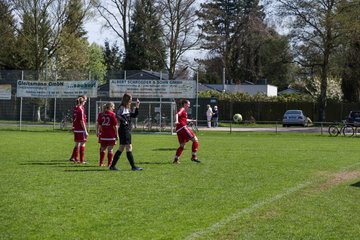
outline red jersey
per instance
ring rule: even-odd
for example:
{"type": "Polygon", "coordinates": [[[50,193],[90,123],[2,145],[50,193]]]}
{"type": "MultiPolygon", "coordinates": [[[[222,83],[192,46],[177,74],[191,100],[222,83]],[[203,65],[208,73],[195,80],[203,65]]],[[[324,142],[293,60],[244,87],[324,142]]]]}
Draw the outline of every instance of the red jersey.
{"type": "Polygon", "coordinates": [[[106,112],[101,112],[98,114],[98,118],[97,121],[99,125],[100,127],[101,125],[101,130],[99,134],[99,140],[104,140],[108,141],[112,140],[116,140],[116,135],[117,137],[116,131],[116,127],[118,123],[116,117],[115,113],[111,111],[104,111],[106,112]]]}
{"type": "Polygon", "coordinates": [[[75,106],[73,110],[73,130],[79,132],[84,130],[81,124],[82,120],[84,123],[85,126],[86,124],[86,118],[84,110],[84,108],[80,106],[75,106]]]}
{"type": "Polygon", "coordinates": [[[179,129],[187,125],[187,122],[188,116],[186,111],[185,108],[182,107],[177,113],[178,117],[178,124],[176,125],[176,129],[179,129]]]}

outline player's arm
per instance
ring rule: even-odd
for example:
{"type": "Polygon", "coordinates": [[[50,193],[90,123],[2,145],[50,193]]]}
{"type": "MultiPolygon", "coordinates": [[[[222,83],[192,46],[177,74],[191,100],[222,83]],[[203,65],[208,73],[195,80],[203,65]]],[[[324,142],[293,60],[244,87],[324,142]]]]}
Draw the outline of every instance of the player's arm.
{"type": "Polygon", "coordinates": [[[136,118],[138,116],[139,110],[138,111],[140,104],[140,102],[138,98],[136,102],[136,107],[134,112],[130,112],[130,117],[132,118],[136,118]]]}
{"type": "Polygon", "coordinates": [[[175,124],[176,124],[180,123],[178,121],[178,113],[176,113],[175,118],[175,124]]]}
{"type": "Polygon", "coordinates": [[[96,134],[98,137],[101,131],[102,126],[100,125],[98,121],[97,120],[96,127],[96,134]]]}
{"type": "Polygon", "coordinates": [[[86,135],[89,135],[87,131],[86,126],[84,122],[84,118],[83,114],[84,114],[81,110],[81,118],[80,123],[82,127],[85,132],[86,135]]]}
{"type": "Polygon", "coordinates": [[[118,123],[117,119],[115,115],[114,114],[112,118],[114,130],[116,134],[116,139],[120,138],[118,136],[118,123]]]}

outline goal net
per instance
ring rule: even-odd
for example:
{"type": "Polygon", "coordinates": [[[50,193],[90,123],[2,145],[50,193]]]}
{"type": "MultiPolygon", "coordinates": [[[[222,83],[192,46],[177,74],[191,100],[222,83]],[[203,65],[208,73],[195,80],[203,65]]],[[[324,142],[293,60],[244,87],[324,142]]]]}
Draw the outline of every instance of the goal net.
{"type": "MultiPolygon", "coordinates": [[[[141,101],[138,118],[132,119],[132,129],[136,131],[155,132],[159,132],[174,133],[174,126],[176,110],[176,102],[152,101],[141,101]]],[[[103,107],[108,101],[96,101],[96,116],[98,116],[98,113],[102,111],[103,107]]],[[[120,105],[121,101],[113,101],[116,107],[115,112],[120,105]]],[[[135,103],[130,107],[135,108],[135,103]]]]}

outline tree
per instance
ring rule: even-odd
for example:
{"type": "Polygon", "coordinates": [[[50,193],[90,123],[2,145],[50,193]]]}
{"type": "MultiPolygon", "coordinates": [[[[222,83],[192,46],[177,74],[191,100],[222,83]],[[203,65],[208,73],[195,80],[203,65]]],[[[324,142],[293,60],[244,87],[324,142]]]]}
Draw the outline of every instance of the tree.
{"type": "Polygon", "coordinates": [[[340,49],[337,54],[336,58],[341,60],[339,64],[342,78],[342,88],[344,95],[344,99],[351,102],[360,102],[360,78],[359,80],[360,72],[360,20],[358,16],[360,15],[360,1],[351,1],[345,0],[341,2],[339,8],[338,21],[341,27],[342,36],[340,49]]]}
{"type": "Polygon", "coordinates": [[[129,35],[129,42],[128,51],[125,53],[124,70],[135,70],[144,69],[156,71],[161,71],[165,66],[165,48],[161,38],[163,32],[160,25],[159,14],[156,9],[155,0],[137,0],[135,4],[135,10],[132,19],[131,29],[129,35]]]}
{"type": "Polygon", "coordinates": [[[105,40],[103,53],[104,57],[104,62],[106,66],[106,69],[108,73],[112,72],[119,71],[122,69],[122,54],[119,49],[119,48],[116,43],[116,41],[110,48],[110,45],[108,41],[106,41],[105,40]]]}
{"type": "Polygon", "coordinates": [[[291,30],[290,36],[292,40],[294,50],[296,51],[296,59],[299,64],[306,68],[312,69],[312,72],[319,75],[321,80],[320,95],[318,99],[319,105],[319,121],[325,121],[325,109],[327,102],[327,97],[328,79],[330,71],[331,62],[330,61],[336,49],[340,44],[339,37],[338,25],[335,19],[340,0],[321,0],[317,1],[309,0],[278,0],[279,5],[278,8],[281,17],[289,17],[289,19],[284,21],[289,23],[291,30]]]}
{"type": "Polygon", "coordinates": [[[15,69],[16,67],[15,51],[16,47],[15,22],[14,18],[11,12],[9,4],[5,0],[0,0],[0,43],[1,41],[0,48],[0,69],[15,69]]]}
{"type": "MultiPolygon", "coordinates": [[[[248,81],[255,83],[259,80],[265,78],[274,79],[275,72],[270,71],[274,64],[280,66],[282,74],[286,75],[287,69],[286,62],[290,61],[284,57],[289,56],[286,38],[282,38],[272,29],[266,26],[264,21],[265,15],[263,7],[259,4],[259,0],[244,0],[240,1],[228,0],[217,0],[201,4],[202,8],[198,13],[199,17],[202,22],[200,26],[202,33],[201,37],[203,41],[201,48],[209,50],[208,58],[202,63],[210,64],[212,58],[217,63],[221,58],[221,67],[226,71],[226,77],[230,82],[237,83],[248,81]],[[270,56],[273,60],[267,60],[270,56]]],[[[217,75],[222,76],[221,69],[217,75]]]]}
{"type": "Polygon", "coordinates": [[[94,43],[92,43],[89,48],[89,62],[88,69],[91,75],[91,79],[95,79],[99,81],[100,83],[104,83],[104,78],[106,74],[106,67],[103,52],[101,47],[94,43]]]}
{"type": "Polygon", "coordinates": [[[128,34],[131,14],[132,0],[93,0],[93,4],[102,18],[106,21],[105,27],[110,29],[122,40],[125,54],[127,53],[128,43],[129,39],[128,38],[128,34]]]}
{"type": "Polygon", "coordinates": [[[87,78],[88,74],[88,68],[90,57],[90,49],[85,36],[87,32],[83,29],[84,21],[88,10],[84,6],[82,0],[68,0],[64,13],[65,14],[63,26],[59,36],[57,52],[54,55],[56,59],[56,67],[59,78],[66,79],[77,80],[87,78]]]}
{"type": "Polygon", "coordinates": [[[50,60],[56,55],[58,50],[62,47],[65,42],[64,40],[68,34],[74,34],[81,35],[81,24],[91,9],[90,0],[34,0],[24,1],[10,0],[9,3],[14,12],[15,17],[21,24],[16,24],[17,28],[18,41],[17,45],[20,50],[19,55],[19,67],[36,70],[37,72],[44,67],[45,61],[45,55],[44,48],[48,48],[48,56],[50,60]]]}
{"type": "Polygon", "coordinates": [[[159,8],[161,12],[162,18],[162,23],[164,31],[163,37],[166,48],[168,52],[169,62],[166,67],[169,73],[169,78],[172,79],[176,78],[175,74],[177,65],[181,58],[186,52],[194,47],[198,44],[199,39],[198,34],[196,31],[196,23],[198,19],[196,14],[196,10],[194,6],[195,0],[159,0],[159,8]]]}

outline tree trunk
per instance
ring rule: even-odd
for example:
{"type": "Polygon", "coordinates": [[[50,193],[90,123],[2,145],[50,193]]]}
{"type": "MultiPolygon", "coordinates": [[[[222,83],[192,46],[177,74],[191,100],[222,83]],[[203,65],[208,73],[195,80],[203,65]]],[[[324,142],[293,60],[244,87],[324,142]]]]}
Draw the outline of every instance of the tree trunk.
{"type": "Polygon", "coordinates": [[[329,63],[329,50],[327,49],[325,49],[324,57],[321,72],[321,83],[320,88],[319,107],[319,121],[325,121],[326,119],[325,111],[327,103],[327,82],[329,63]]]}
{"type": "Polygon", "coordinates": [[[40,106],[37,106],[36,109],[36,114],[35,118],[36,116],[36,121],[39,122],[41,121],[41,115],[40,106]]]}

